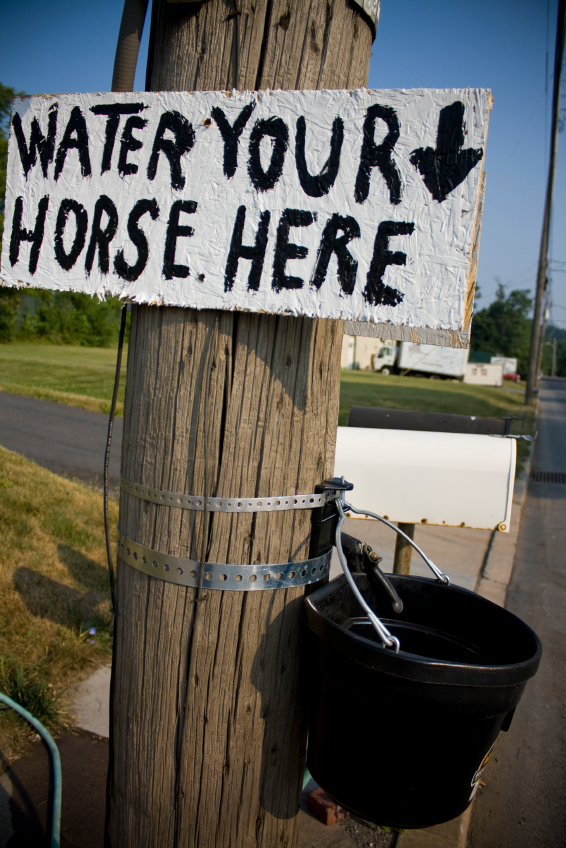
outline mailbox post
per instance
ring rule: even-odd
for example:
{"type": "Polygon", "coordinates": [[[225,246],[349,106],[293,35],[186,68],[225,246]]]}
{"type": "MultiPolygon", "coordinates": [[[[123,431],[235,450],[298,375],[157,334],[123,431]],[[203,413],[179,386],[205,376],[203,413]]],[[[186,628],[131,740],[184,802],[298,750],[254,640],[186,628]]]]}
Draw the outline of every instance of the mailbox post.
{"type": "MultiPolygon", "coordinates": [[[[394,573],[403,574],[410,574],[410,567],[412,551],[412,547],[408,541],[401,535],[397,535],[396,539],[393,570],[394,573]]],[[[415,525],[411,523],[398,522],[399,529],[411,539],[414,540],[415,525]]]]}

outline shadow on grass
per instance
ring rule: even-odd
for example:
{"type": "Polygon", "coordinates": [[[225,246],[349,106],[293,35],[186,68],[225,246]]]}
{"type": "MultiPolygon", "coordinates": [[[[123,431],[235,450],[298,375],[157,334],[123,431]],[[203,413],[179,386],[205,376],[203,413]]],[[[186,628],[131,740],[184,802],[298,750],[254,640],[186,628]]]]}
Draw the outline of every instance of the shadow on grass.
{"type": "Polygon", "coordinates": [[[105,568],[75,549],[65,545],[58,545],[59,559],[66,567],[70,575],[83,589],[72,587],[28,567],[20,567],[14,572],[13,581],[14,586],[32,615],[49,620],[72,630],[79,636],[92,627],[96,627],[97,632],[111,629],[111,615],[100,611],[100,604],[109,595],[108,584],[108,574],[105,568]]]}
{"type": "Polygon", "coordinates": [[[46,618],[55,623],[74,629],[80,626],[82,621],[91,614],[96,613],[97,599],[93,594],[86,595],[78,590],[61,583],[26,567],[20,567],[15,571],[13,579],[14,587],[21,597],[32,615],[42,618],[46,618]]]}
{"type": "Polygon", "coordinates": [[[108,585],[108,571],[96,561],[86,556],[76,549],[68,545],[63,544],[59,544],[57,550],[60,561],[67,569],[72,578],[78,583],[83,585],[87,590],[99,593],[109,592],[108,585]]]}

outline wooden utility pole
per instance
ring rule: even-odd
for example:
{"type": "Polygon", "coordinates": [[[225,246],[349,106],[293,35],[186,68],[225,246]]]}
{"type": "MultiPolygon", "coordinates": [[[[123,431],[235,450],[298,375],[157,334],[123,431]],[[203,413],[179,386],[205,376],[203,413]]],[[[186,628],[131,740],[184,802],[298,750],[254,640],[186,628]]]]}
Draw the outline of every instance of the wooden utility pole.
{"type": "MultiPolygon", "coordinates": [[[[114,668],[112,742],[107,843],[114,848],[152,848],[295,845],[305,745],[305,722],[301,681],[302,634],[300,625],[303,588],[255,592],[210,591],[197,603],[195,590],[152,578],[118,561],[118,611],[114,668]]],[[[121,470],[128,479],[156,489],[200,495],[254,497],[313,492],[315,485],[332,475],[339,402],[339,370],[343,327],[340,321],[133,305],[129,351],[121,470]]],[[[366,86],[373,32],[360,9],[348,0],[245,0],[171,4],[154,0],[147,85],[151,90],[310,89],[366,86]]],[[[308,558],[311,511],[234,514],[194,512],[141,500],[123,491],[120,504],[120,529],[127,537],[165,554],[200,559],[204,534],[207,560],[218,563],[275,563],[308,558]]]]}
{"type": "Polygon", "coordinates": [[[534,309],[533,313],[530,348],[525,401],[526,405],[531,404],[538,381],[539,352],[541,336],[541,313],[547,282],[548,253],[554,182],[557,155],[560,109],[560,90],[566,26],[566,0],[559,0],[555,54],[553,92],[553,101],[551,141],[549,165],[538,266],[534,309]]]}

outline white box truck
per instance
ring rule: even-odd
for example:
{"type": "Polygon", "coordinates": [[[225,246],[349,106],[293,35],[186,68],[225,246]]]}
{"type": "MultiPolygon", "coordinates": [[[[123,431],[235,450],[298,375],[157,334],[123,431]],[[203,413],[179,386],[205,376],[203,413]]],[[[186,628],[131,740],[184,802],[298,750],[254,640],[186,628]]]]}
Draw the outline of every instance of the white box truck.
{"type": "Polygon", "coordinates": [[[464,375],[464,383],[480,385],[488,385],[497,387],[501,387],[503,382],[503,370],[504,366],[501,362],[497,363],[467,363],[464,375]]]}
{"type": "Polygon", "coordinates": [[[468,350],[407,342],[401,342],[397,345],[385,344],[373,358],[373,369],[385,375],[390,374],[402,374],[406,372],[414,376],[422,374],[432,378],[437,377],[462,380],[468,358],[468,350]]]}

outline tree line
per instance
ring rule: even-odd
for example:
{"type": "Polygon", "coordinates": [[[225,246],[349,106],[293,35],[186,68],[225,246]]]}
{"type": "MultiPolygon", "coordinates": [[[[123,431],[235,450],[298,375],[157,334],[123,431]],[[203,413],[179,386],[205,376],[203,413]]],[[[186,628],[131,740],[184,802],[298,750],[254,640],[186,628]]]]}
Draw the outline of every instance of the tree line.
{"type": "MultiPolygon", "coordinates": [[[[494,301],[486,308],[474,311],[470,350],[518,358],[517,372],[525,377],[527,372],[532,320],[530,316],[533,305],[533,300],[528,289],[514,290],[507,294],[503,285],[499,283],[494,301]]],[[[557,339],[556,369],[556,376],[566,377],[566,331],[550,324],[546,326],[545,337],[546,341],[557,339]]],[[[543,373],[550,375],[552,367],[552,351],[549,345],[544,345],[541,365],[543,373]]],[[[477,287],[476,298],[482,296],[477,287]]]]}

